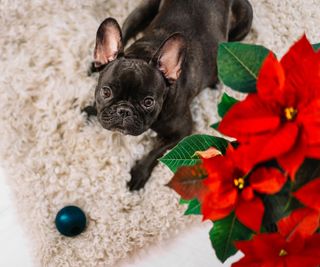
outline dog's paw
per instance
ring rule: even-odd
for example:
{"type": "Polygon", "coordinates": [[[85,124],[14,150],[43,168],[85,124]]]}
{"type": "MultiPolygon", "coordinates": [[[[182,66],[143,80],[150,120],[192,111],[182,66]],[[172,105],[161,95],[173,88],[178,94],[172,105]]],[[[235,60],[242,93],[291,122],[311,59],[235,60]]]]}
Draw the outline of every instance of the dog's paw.
{"type": "Polygon", "coordinates": [[[97,116],[97,111],[95,107],[93,106],[87,106],[81,110],[81,113],[85,113],[88,117],[89,118],[91,116],[97,116]]]}
{"type": "Polygon", "coordinates": [[[150,172],[147,171],[142,165],[138,164],[137,164],[131,169],[130,174],[131,172],[131,179],[127,184],[128,187],[130,191],[136,191],[141,189],[144,187],[150,176],[150,172]]]}

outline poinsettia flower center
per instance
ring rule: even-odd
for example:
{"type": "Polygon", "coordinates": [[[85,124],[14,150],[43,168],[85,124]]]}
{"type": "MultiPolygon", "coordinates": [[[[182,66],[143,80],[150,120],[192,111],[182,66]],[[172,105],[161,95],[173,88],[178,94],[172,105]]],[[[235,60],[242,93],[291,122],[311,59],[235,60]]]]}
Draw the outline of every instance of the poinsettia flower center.
{"type": "Polygon", "coordinates": [[[286,120],[291,121],[295,119],[297,115],[298,111],[298,110],[292,107],[287,107],[286,109],[285,107],[284,113],[286,120]]]}
{"type": "Polygon", "coordinates": [[[234,179],[234,183],[235,187],[236,187],[241,190],[242,189],[243,189],[245,185],[245,181],[243,177],[238,178],[234,179]]]}
{"type": "Polygon", "coordinates": [[[286,256],[288,254],[286,250],[282,249],[281,249],[279,253],[279,256],[286,256]]]}

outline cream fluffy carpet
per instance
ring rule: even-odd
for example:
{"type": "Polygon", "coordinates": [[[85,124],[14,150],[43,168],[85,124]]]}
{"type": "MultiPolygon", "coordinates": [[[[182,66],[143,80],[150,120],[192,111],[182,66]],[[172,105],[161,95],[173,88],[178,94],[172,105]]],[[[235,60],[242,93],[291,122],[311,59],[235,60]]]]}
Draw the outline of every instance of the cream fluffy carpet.
{"type": "MultiPolygon", "coordinates": [[[[143,191],[134,194],[127,192],[126,183],[129,179],[129,171],[134,161],[149,150],[156,135],[150,131],[139,137],[129,137],[103,130],[97,122],[87,123],[84,116],[80,114],[80,108],[92,102],[95,77],[87,77],[87,68],[90,62],[97,28],[104,17],[113,16],[122,23],[127,14],[134,8],[138,1],[118,0],[63,1],[43,0],[17,1],[0,0],[0,105],[1,163],[7,170],[8,182],[16,197],[17,210],[32,245],[35,263],[39,266],[116,266],[116,262],[152,242],[167,238],[192,221],[182,216],[183,208],[178,206],[178,196],[163,185],[169,181],[171,174],[164,166],[158,166],[154,172],[151,180],[143,191]],[[76,238],[65,238],[58,234],[54,225],[54,218],[59,209],[68,204],[78,205],[86,212],[89,222],[87,231],[76,238]]],[[[255,13],[253,29],[245,41],[265,45],[281,55],[293,41],[297,40],[305,31],[312,42],[320,42],[320,0],[251,0],[255,13]]],[[[197,132],[209,132],[208,125],[216,120],[215,107],[220,93],[206,90],[193,102],[193,113],[197,132]]]]}

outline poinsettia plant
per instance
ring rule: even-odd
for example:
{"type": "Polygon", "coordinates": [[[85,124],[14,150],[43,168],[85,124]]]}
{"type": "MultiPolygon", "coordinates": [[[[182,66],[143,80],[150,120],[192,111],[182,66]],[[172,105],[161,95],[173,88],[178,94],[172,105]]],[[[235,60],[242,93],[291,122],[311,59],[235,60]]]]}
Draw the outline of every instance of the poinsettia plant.
{"type": "Polygon", "coordinates": [[[293,45],[279,62],[274,53],[262,46],[237,43],[221,43],[218,52],[218,72],[220,80],[226,85],[234,90],[248,94],[244,100],[240,101],[224,93],[218,107],[218,113],[222,119],[212,126],[223,134],[226,138],[207,135],[192,135],[183,140],[160,160],[175,173],[168,186],[175,190],[181,197],[181,204],[187,205],[185,215],[202,215],[204,220],[210,220],[214,223],[209,235],[217,257],[223,262],[239,250],[244,253],[244,257],[234,264],[235,267],[272,266],[320,266],[320,236],[319,232],[320,210],[320,44],[312,46],[304,35],[300,40],[293,45]]]}

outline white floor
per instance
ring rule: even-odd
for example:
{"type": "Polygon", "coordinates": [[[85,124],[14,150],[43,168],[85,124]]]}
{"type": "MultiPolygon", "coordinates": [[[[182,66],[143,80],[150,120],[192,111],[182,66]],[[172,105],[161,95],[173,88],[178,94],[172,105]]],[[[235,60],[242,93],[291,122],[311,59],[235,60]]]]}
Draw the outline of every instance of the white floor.
{"type": "Polygon", "coordinates": [[[26,240],[24,239],[22,230],[20,226],[17,222],[17,217],[16,219],[14,208],[11,201],[11,195],[8,187],[5,183],[4,176],[2,171],[0,168],[0,252],[0,267],[32,267],[32,263],[27,250],[26,240]]]}
{"type": "MultiPolygon", "coordinates": [[[[120,264],[123,267],[199,267],[223,267],[230,266],[232,261],[228,261],[224,264],[220,263],[215,256],[210,244],[208,233],[210,229],[210,223],[205,223],[192,228],[187,232],[185,232],[173,240],[167,241],[159,245],[150,247],[139,253],[134,259],[130,259],[130,262],[125,261],[120,264]]],[[[2,170],[0,168],[0,259],[0,267],[33,267],[21,227],[18,223],[15,214],[14,208],[12,205],[10,192],[8,186],[6,185],[2,170]]],[[[238,259],[241,255],[237,254],[232,260],[238,259]]]]}

